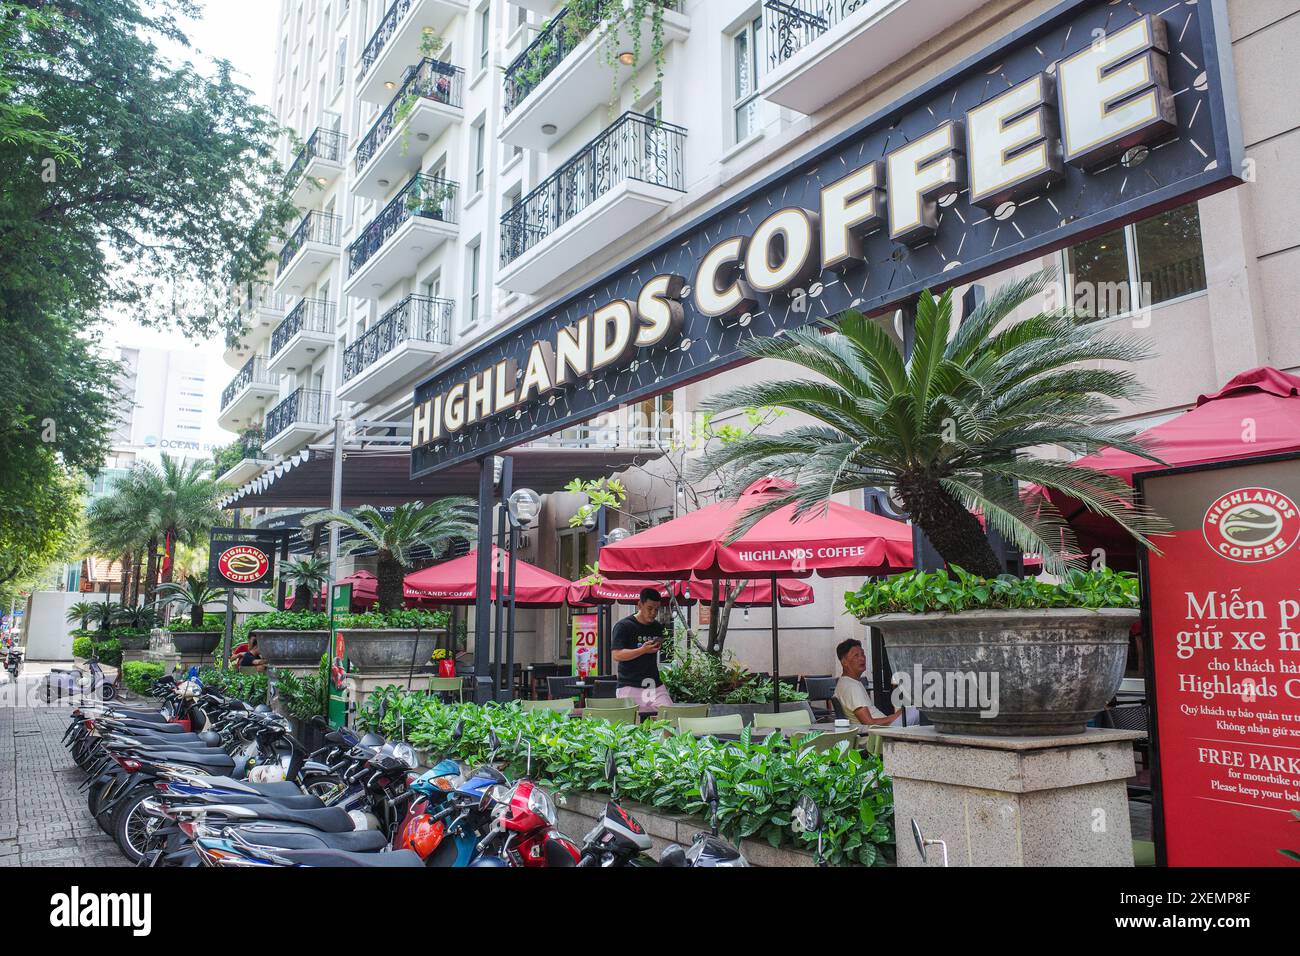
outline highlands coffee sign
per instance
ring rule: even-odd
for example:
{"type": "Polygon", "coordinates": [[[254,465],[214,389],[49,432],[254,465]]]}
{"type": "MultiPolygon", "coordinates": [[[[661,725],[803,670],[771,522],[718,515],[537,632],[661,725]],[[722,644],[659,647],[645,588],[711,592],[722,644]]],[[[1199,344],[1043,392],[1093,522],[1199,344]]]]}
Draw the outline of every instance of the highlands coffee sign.
{"type": "Polygon", "coordinates": [[[924,290],[964,283],[1240,182],[1241,160],[1223,3],[1206,2],[1071,0],[902,101],[862,123],[554,307],[486,342],[415,389],[411,469],[416,476],[531,440],[740,363],[744,339],[775,334],[855,307],[870,314],[885,313],[924,290]]]}

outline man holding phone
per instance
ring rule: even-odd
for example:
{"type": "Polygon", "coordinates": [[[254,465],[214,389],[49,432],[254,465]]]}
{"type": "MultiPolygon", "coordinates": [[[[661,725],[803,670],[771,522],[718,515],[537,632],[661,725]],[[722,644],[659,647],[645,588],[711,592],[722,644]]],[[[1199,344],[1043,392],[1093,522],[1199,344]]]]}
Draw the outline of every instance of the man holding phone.
{"type": "Polygon", "coordinates": [[[651,586],[640,591],[636,613],[621,620],[614,626],[612,634],[612,657],[617,663],[618,697],[639,700],[638,710],[642,712],[651,711],[672,703],[666,687],[661,683],[657,655],[664,639],[664,626],[658,619],[663,595],[651,586]]]}

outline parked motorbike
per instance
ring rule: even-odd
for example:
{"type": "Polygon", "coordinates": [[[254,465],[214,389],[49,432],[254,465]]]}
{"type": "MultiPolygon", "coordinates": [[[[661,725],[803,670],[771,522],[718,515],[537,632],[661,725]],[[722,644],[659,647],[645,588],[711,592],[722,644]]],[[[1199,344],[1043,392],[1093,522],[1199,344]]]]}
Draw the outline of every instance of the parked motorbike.
{"type": "Polygon", "coordinates": [[[9,675],[11,681],[16,682],[23,663],[24,652],[19,648],[13,646],[8,649],[5,656],[5,668],[9,675]]]}
{"type": "Polygon", "coordinates": [[[599,820],[585,838],[578,863],[579,867],[618,867],[632,865],[643,865],[644,856],[652,847],[651,839],[642,826],[617,802],[617,769],[616,752],[611,747],[607,752],[603,778],[611,785],[611,795],[599,820]]]}
{"type": "Polygon", "coordinates": [[[718,794],[715,780],[711,771],[706,770],[702,776],[700,788],[702,798],[710,810],[710,831],[696,834],[689,849],[676,844],[671,844],[665,848],[660,857],[660,865],[667,867],[745,867],[749,865],[739,850],[719,836],[718,819],[718,794]]]}

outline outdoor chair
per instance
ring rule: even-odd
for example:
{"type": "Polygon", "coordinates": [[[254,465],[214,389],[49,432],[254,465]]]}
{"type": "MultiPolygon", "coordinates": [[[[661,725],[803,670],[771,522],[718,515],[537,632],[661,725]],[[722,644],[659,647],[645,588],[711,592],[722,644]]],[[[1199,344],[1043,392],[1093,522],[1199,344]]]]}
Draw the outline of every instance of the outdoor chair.
{"type": "Polygon", "coordinates": [[[547,676],[548,696],[551,700],[566,699],[575,702],[579,694],[579,690],[575,685],[579,679],[572,676],[547,676]]]}
{"type": "Polygon", "coordinates": [[[884,737],[879,734],[871,733],[866,737],[866,743],[862,745],[862,749],[872,756],[880,756],[883,752],[883,747],[884,737]]]}
{"type": "Polygon", "coordinates": [[[593,710],[636,710],[638,705],[634,698],[626,698],[610,697],[608,698],[589,698],[586,705],[586,709],[593,710]]]}
{"type": "Polygon", "coordinates": [[[598,677],[594,679],[594,689],[588,699],[616,699],[616,694],[618,685],[616,678],[598,677]]]}
{"type": "Polygon", "coordinates": [[[855,747],[858,735],[855,729],[841,732],[831,732],[820,734],[810,741],[809,746],[817,752],[825,752],[833,748],[843,741],[849,742],[850,747],[855,747]]]}
{"type": "Polygon", "coordinates": [[[638,721],[638,712],[636,708],[596,708],[586,707],[582,716],[586,719],[601,720],[614,724],[624,724],[635,725],[638,721]]]}
{"type": "Polygon", "coordinates": [[[677,722],[679,732],[691,733],[697,736],[705,736],[722,733],[727,734],[740,734],[744,728],[743,720],[740,714],[730,714],[716,717],[679,718],[677,722]]]}
{"type": "Polygon", "coordinates": [[[564,699],[533,701],[521,701],[521,708],[526,711],[539,711],[544,710],[567,714],[574,710],[575,705],[572,699],[564,698],[564,699]]]}
{"type": "Polygon", "coordinates": [[[782,730],[798,730],[811,728],[812,720],[807,710],[798,710],[796,711],[784,711],[779,713],[761,712],[755,714],[753,720],[753,726],[756,731],[777,729],[782,730]]]}
{"type": "Polygon", "coordinates": [[[678,718],[703,718],[708,716],[709,704],[673,704],[661,707],[658,711],[656,719],[669,721],[676,725],[678,718]]]}
{"type": "Polygon", "coordinates": [[[450,678],[434,677],[430,678],[428,690],[431,693],[440,695],[440,699],[445,699],[445,695],[456,694],[460,703],[464,702],[463,686],[464,677],[458,676],[450,678]]]}
{"type": "Polygon", "coordinates": [[[838,678],[831,676],[805,677],[805,690],[808,695],[809,704],[821,704],[820,708],[829,716],[833,714],[833,708],[831,704],[838,678]]]}
{"type": "Polygon", "coordinates": [[[530,696],[536,698],[540,690],[546,687],[546,682],[550,677],[561,676],[561,665],[551,662],[533,663],[530,696]]]}

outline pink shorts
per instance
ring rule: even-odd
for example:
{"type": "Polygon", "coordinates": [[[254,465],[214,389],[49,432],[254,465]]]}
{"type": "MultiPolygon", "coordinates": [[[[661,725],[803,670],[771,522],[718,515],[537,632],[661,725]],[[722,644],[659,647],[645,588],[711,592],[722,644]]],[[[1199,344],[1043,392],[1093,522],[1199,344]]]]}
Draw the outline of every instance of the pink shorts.
{"type": "Polygon", "coordinates": [[[638,711],[642,713],[658,710],[664,706],[671,705],[672,701],[666,687],[661,684],[653,688],[647,687],[618,687],[616,693],[618,698],[639,700],[638,711]]]}

